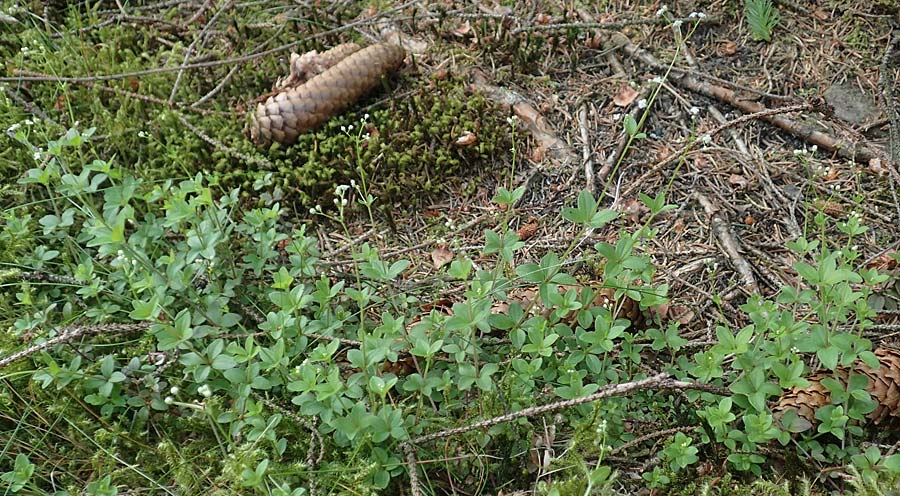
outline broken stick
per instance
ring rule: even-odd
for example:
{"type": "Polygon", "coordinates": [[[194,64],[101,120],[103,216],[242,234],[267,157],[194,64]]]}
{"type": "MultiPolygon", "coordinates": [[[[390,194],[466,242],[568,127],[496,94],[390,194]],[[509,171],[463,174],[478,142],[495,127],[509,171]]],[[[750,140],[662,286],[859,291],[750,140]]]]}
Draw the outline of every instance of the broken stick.
{"type": "MultiPolygon", "coordinates": [[[[854,143],[831,136],[811,126],[805,125],[780,115],[766,115],[759,118],[792,134],[797,137],[849,160],[867,163],[872,160],[887,160],[883,153],[866,145],[854,143]]],[[[757,113],[765,111],[766,107],[758,102],[742,98],[734,90],[702,81],[682,70],[672,69],[670,79],[683,88],[727,103],[748,113],[757,113]]],[[[612,33],[612,42],[627,54],[639,60],[655,70],[667,70],[668,66],[661,63],[650,53],[633,44],[623,33],[612,33]]],[[[888,167],[894,174],[898,174],[892,167],[888,167]]]]}

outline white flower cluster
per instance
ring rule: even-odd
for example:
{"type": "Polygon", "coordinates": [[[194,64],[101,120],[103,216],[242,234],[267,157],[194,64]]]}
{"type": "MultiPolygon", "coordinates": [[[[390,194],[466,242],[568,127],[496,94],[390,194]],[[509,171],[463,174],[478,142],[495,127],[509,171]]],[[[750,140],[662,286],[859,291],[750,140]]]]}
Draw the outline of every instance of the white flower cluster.
{"type": "Polygon", "coordinates": [[[792,153],[796,156],[802,156],[806,155],[810,153],[815,153],[818,149],[817,145],[813,145],[807,150],[806,148],[800,149],[794,149],[792,153]]]}
{"type": "Polygon", "coordinates": [[[212,391],[209,385],[208,384],[204,384],[200,386],[199,386],[197,390],[198,394],[199,394],[205,398],[208,398],[212,396],[212,391]]]}
{"type": "Polygon", "coordinates": [[[137,259],[132,259],[126,255],[124,251],[120,249],[117,251],[116,256],[113,261],[112,265],[121,267],[130,265],[133,266],[137,266],[137,259]]]}

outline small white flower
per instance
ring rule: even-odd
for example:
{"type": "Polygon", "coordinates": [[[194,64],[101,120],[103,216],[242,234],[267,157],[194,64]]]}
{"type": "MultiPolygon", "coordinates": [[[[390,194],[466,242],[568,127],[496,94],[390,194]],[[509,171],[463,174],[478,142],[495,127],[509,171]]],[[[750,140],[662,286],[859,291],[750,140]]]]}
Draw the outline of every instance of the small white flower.
{"type": "Polygon", "coordinates": [[[704,134],[700,139],[703,144],[710,144],[712,141],[712,137],[708,134],[704,134]]]}
{"type": "Polygon", "coordinates": [[[515,115],[513,115],[509,117],[508,116],[506,120],[509,125],[515,125],[518,121],[518,117],[515,115]]]}
{"type": "Polygon", "coordinates": [[[40,149],[36,151],[34,151],[33,155],[33,159],[36,161],[40,161],[42,156],[40,149]]]}
{"type": "Polygon", "coordinates": [[[350,185],[353,189],[354,188],[356,187],[356,183],[354,179],[351,179],[350,181],[350,185]]]}
{"type": "Polygon", "coordinates": [[[682,20],[678,19],[680,20],[675,20],[672,24],[673,28],[678,29],[682,26],[682,20]]]}
{"type": "Polygon", "coordinates": [[[30,126],[34,124],[34,123],[31,119],[27,119],[23,122],[28,126],[30,126]]]}
{"type": "Polygon", "coordinates": [[[698,19],[702,19],[706,18],[706,14],[701,12],[691,12],[688,17],[694,19],[694,18],[698,19]]]}
{"type": "Polygon", "coordinates": [[[810,151],[813,153],[815,153],[816,152],[818,148],[817,145],[813,145],[810,147],[810,151]]]}
{"type": "Polygon", "coordinates": [[[647,100],[645,99],[640,99],[639,101],[638,99],[637,105],[639,109],[643,109],[647,107],[647,100]]]}
{"type": "Polygon", "coordinates": [[[368,141],[370,138],[370,133],[366,132],[362,137],[363,142],[364,141],[368,141]]]}
{"type": "Polygon", "coordinates": [[[367,121],[370,117],[370,115],[371,114],[365,113],[363,117],[363,121],[367,121]]]}
{"type": "Polygon", "coordinates": [[[164,403],[168,405],[172,405],[174,402],[174,398],[170,396],[166,396],[164,400],[164,403]]]}
{"type": "Polygon", "coordinates": [[[688,111],[692,116],[696,116],[700,113],[700,109],[698,107],[694,106],[691,106],[688,111]]]}
{"type": "Polygon", "coordinates": [[[200,386],[199,386],[197,390],[198,394],[206,398],[212,397],[212,393],[211,389],[208,384],[204,384],[200,386]]]}
{"type": "Polygon", "coordinates": [[[664,81],[663,77],[659,76],[656,76],[650,80],[651,83],[658,84],[662,84],[664,81]]]}
{"type": "Polygon", "coordinates": [[[663,16],[668,10],[668,8],[666,5],[662,5],[656,12],[655,16],[659,17],[663,16]]]}
{"type": "Polygon", "coordinates": [[[178,394],[180,392],[180,388],[177,386],[173,386],[170,388],[170,392],[173,396],[178,394]]]}
{"type": "Polygon", "coordinates": [[[353,130],[354,128],[354,127],[352,124],[348,126],[348,130],[353,130]]]}
{"type": "Polygon", "coordinates": [[[341,202],[341,206],[347,206],[348,204],[348,199],[344,198],[341,202]]]}
{"type": "Polygon", "coordinates": [[[21,124],[19,123],[14,123],[7,129],[7,133],[12,133],[18,130],[21,126],[21,124]]]}
{"type": "Polygon", "coordinates": [[[347,130],[346,126],[342,125],[341,127],[341,131],[343,132],[347,132],[347,130]]]}

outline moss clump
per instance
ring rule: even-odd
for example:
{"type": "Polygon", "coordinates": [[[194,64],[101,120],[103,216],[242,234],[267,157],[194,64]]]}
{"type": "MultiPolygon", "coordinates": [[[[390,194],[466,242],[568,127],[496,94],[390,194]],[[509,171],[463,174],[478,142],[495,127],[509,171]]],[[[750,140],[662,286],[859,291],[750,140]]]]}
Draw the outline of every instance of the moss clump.
{"type": "MultiPolygon", "coordinates": [[[[450,78],[445,80],[409,79],[398,85],[405,88],[412,86],[411,95],[392,97],[385,106],[367,112],[363,110],[335,117],[316,131],[302,135],[296,144],[286,148],[276,143],[263,152],[275,166],[275,170],[247,170],[219,151],[214,156],[215,164],[211,169],[225,187],[240,186],[248,192],[258,180],[270,187],[280,188],[289,196],[293,195],[308,207],[330,195],[335,185],[359,179],[362,172],[372,185],[372,193],[386,200],[409,203],[440,191],[461,179],[488,170],[510,147],[508,128],[498,112],[480,95],[466,94],[462,80],[450,78]],[[478,138],[477,143],[462,148],[455,141],[467,132],[474,133],[478,138]]],[[[248,154],[260,153],[248,142],[237,148],[248,154]]]]}

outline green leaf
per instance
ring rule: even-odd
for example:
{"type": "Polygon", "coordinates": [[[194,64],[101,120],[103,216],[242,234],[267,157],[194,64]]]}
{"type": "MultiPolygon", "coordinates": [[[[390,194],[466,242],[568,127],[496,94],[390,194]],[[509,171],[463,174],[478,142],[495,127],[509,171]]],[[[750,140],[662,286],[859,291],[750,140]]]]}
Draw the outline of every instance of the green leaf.
{"type": "Polygon", "coordinates": [[[183,309],[176,317],[173,325],[161,325],[159,330],[155,333],[157,337],[158,343],[157,347],[159,351],[164,351],[176,348],[181,344],[189,340],[193,335],[193,330],[191,326],[191,318],[190,313],[187,309],[183,309]]]}
{"type": "Polygon", "coordinates": [[[746,16],[749,28],[754,39],[758,41],[770,41],[772,36],[772,32],[779,22],[779,14],[770,0],[745,0],[746,16]]]}
{"type": "Polygon", "coordinates": [[[582,190],[578,195],[576,208],[564,208],[562,212],[563,218],[579,224],[589,224],[597,211],[597,203],[592,193],[586,190],[582,190]]]}

